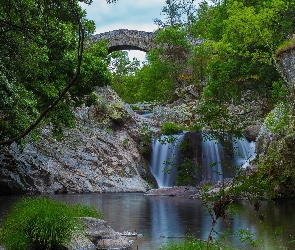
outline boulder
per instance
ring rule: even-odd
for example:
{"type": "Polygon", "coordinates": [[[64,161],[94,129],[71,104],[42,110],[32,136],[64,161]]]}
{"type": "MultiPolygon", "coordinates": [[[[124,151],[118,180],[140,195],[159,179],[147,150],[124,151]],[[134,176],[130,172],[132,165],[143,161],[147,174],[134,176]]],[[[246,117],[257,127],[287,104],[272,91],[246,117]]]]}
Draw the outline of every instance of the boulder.
{"type": "Polygon", "coordinates": [[[111,250],[127,250],[131,249],[131,244],[134,242],[129,240],[125,236],[121,236],[121,233],[116,232],[108,225],[106,221],[98,219],[88,217],[84,217],[80,219],[85,223],[86,227],[85,232],[86,237],[96,246],[96,249],[111,250]]]}
{"type": "Polygon", "coordinates": [[[66,250],[89,250],[94,249],[96,250],[97,248],[90,240],[86,235],[82,234],[75,234],[72,238],[69,244],[67,244],[64,246],[66,250]]]}
{"type": "Polygon", "coordinates": [[[256,141],[257,138],[261,127],[260,125],[251,125],[245,128],[243,132],[244,132],[244,135],[248,141],[256,141]]]}

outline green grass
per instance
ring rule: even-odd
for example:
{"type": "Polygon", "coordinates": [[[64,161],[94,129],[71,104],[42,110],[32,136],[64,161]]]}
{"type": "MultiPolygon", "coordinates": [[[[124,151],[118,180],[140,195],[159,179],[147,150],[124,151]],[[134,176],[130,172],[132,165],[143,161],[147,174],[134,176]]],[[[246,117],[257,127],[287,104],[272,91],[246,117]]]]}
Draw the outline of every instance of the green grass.
{"type": "MultiPolygon", "coordinates": [[[[185,240],[174,242],[170,242],[166,243],[159,248],[158,250],[207,250],[206,245],[207,244],[206,242],[194,239],[185,239],[185,240]]],[[[220,250],[220,247],[217,246],[212,244],[209,244],[209,246],[208,250],[220,250]]],[[[226,248],[228,250],[232,248],[226,248]]]]}
{"type": "Polygon", "coordinates": [[[102,215],[93,207],[80,204],[71,206],[71,205],[61,202],[52,200],[44,197],[38,198],[26,198],[17,203],[7,216],[2,226],[0,233],[0,244],[4,245],[7,250],[24,250],[29,248],[46,250],[53,249],[61,249],[63,244],[69,243],[73,233],[85,230],[84,229],[84,224],[80,221],[78,217],[89,217],[102,218],[102,215]]]}
{"type": "Polygon", "coordinates": [[[172,123],[168,122],[170,123],[164,123],[161,129],[162,134],[166,135],[170,135],[177,134],[183,131],[182,130],[177,124],[170,122],[172,123]]]}

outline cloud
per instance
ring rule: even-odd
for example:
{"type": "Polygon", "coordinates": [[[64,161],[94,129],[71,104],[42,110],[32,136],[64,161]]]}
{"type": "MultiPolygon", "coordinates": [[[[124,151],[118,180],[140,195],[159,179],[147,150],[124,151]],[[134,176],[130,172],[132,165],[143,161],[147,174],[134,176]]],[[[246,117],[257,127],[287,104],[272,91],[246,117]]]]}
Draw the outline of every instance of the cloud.
{"type": "Polygon", "coordinates": [[[150,32],[156,30],[157,28],[157,26],[152,24],[153,25],[143,24],[137,24],[119,23],[113,23],[113,24],[101,26],[102,27],[98,26],[96,28],[95,34],[100,33],[102,33],[114,30],[122,29],[137,30],[142,31],[146,31],[150,32]]]}
{"type": "Polygon", "coordinates": [[[162,8],[165,4],[165,0],[142,0],[138,1],[132,0],[120,0],[114,4],[107,4],[105,0],[94,0],[90,7],[85,4],[81,4],[82,8],[86,10],[87,14],[87,18],[94,21],[97,29],[97,33],[104,32],[116,29],[128,28],[129,29],[135,29],[149,31],[154,31],[157,27],[153,21],[155,18],[159,18],[162,8]]]}

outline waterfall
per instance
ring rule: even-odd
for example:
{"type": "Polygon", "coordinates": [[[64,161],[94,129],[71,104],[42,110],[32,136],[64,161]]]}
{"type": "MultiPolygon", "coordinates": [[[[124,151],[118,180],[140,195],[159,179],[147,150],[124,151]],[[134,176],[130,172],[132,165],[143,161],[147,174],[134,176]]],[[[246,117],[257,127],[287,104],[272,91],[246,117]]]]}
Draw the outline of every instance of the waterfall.
{"type": "Polygon", "coordinates": [[[222,168],[222,147],[218,140],[215,139],[211,136],[207,134],[203,134],[202,145],[202,180],[205,180],[218,181],[222,180],[223,175],[222,168]]]}
{"type": "MultiPolygon", "coordinates": [[[[222,180],[224,176],[224,172],[222,166],[222,160],[223,152],[222,147],[218,140],[214,139],[213,137],[208,134],[204,133],[202,143],[202,170],[203,168],[202,177],[203,180],[210,180],[215,182],[222,180]]],[[[255,150],[255,142],[249,142],[245,137],[237,138],[233,137],[232,142],[234,155],[232,160],[233,168],[230,172],[237,168],[244,168],[250,165],[250,161],[251,161],[256,157],[255,150]]]]}
{"type": "Polygon", "coordinates": [[[167,136],[163,135],[158,139],[154,139],[152,143],[152,152],[151,167],[151,171],[157,181],[159,188],[176,186],[177,169],[176,165],[180,163],[180,146],[184,138],[184,133],[182,134],[167,136]]]}
{"type": "Polygon", "coordinates": [[[244,137],[238,139],[234,137],[233,138],[233,144],[234,154],[233,165],[236,167],[240,168],[244,168],[250,165],[250,161],[252,161],[255,157],[256,156],[255,149],[255,142],[248,142],[248,140],[244,137]]]}
{"type": "Polygon", "coordinates": [[[150,118],[152,116],[152,112],[146,112],[142,114],[141,113],[141,117],[149,119],[147,118],[150,118]]]}
{"type": "MultiPolygon", "coordinates": [[[[224,151],[220,142],[211,135],[206,133],[202,133],[202,162],[199,163],[202,165],[202,180],[208,180],[214,182],[220,181],[225,178],[234,176],[236,168],[246,168],[255,157],[255,142],[248,142],[245,137],[239,138],[232,137],[233,154],[232,161],[232,166],[225,170],[222,164],[224,151]]],[[[166,136],[162,136],[158,139],[154,139],[152,143],[151,171],[157,181],[159,188],[176,186],[177,170],[178,172],[177,166],[181,163],[180,150],[180,146],[183,141],[185,134],[177,134],[179,135],[166,136]]],[[[228,150],[227,155],[232,151],[228,150]]]]}

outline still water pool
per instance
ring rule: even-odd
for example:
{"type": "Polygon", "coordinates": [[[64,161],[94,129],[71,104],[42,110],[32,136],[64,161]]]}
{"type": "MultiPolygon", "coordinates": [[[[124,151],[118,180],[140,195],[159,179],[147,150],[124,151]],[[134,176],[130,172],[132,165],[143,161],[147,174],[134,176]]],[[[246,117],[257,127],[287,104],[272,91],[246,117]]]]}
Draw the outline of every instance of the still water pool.
{"type": "MultiPolygon", "coordinates": [[[[109,224],[114,230],[119,232],[128,231],[136,231],[144,236],[136,239],[132,247],[133,250],[155,250],[167,241],[178,240],[179,236],[193,235],[198,238],[202,239],[206,239],[211,225],[211,218],[201,205],[201,201],[184,198],[174,197],[168,197],[146,196],[141,193],[110,193],[106,194],[89,194],[55,195],[49,197],[72,204],[77,203],[82,203],[94,205],[101,210],[109,224]]],[[[273,203],[264,202],[261,207],[258,213],[254,211],[253,206],[244,201],[236,201],[235,214],[229,216],[228,223],[220,222],[216,227],[217,232],[224,232],[228,229],[238,232],[240,228],[254,234],[256,238],[260,241],[259,245],[256,249],[274,250],[275,249],[295,249],[295,244],[291,241],[295,239],[295,201],[290,200],[273,203]],[[263,224],[258,218],[262,213],[265,218],[263,224]]],[[[0,197],[0,225],[3,220],[4,215],[16,201],[20,197],[6,196],[0,197]]],[[[240,249],[251,249],[250,244],[243,244],[235,235],[230,235],[225,242],[231,244],[240,249]]]]}

